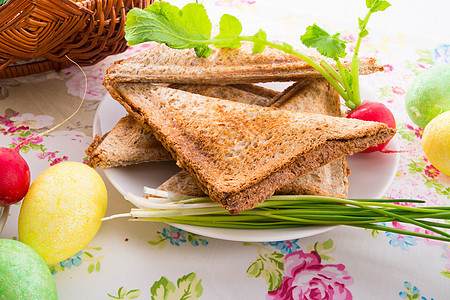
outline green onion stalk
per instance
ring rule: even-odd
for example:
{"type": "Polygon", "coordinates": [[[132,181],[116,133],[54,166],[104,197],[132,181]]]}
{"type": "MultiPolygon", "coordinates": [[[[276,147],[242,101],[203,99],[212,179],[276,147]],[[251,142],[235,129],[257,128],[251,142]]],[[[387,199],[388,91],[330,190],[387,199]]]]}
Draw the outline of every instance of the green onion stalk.
{"type": "Polygon", "coordinates": [[[140,207],[132,209],[129,213],[119,214],[104,218],[104,221],[122,217],[126,217],[136,221],[143,221],[160,222],[210,227],[244,229],[266,229],[314,226],[336,226],[341,225],[374,230],[378,230],[442,241],[450,242],[450,235],[448,231],[450,227],[450,207],[427,207],[423,206],[415,207],[404,205],[422,204],[426,201],[409,199],[344,199],[329,197],[306,195],[277,195],[259,204],[256,208],[233,215],[207,197],[191,198],[181,200],[169,201],[164,204],[154,202],[151,197],[141,197],[128,193],[125,198],[140,207]],[[398,229],[384,224],[393,222],[408,224],[421,228],[431,233],[425,233],[414,230],[398,229]]]}

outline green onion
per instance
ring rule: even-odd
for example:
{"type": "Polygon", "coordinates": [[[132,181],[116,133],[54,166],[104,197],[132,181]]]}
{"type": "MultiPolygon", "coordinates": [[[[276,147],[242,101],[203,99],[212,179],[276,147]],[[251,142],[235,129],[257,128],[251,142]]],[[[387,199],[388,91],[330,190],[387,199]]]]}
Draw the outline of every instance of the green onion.
{"type": "Polygon", "coordinates": [[[401,234],[450,242],[449,225],[439,221],[450,220],[450,207],[417,207],[405,206],[406,204],[417,203],[422,204],[426,201],[410,199],[344,199],[329,197],[305,195],[276,195],[261,203],[254,209],[242,212],[236,215],[232,215],[219,204],[212,201],[207,197],[187,198],[171,193],[167,193],[146,188],[145,191],[153,195],[158,192],[158,198],[150,197],[142,197],[127,193],[124,197],[138,207],[129,213],[115,215],[102,219],[103,221],[126,217],[134,221],[146,221],[193,225],[198,226],[226,228],[265,229],[311,226],[333,226],[342,225],[375,230],[381,230],[401,234]],[[410,230],[405,230],[379,224],[392,222],[407,223],[424,229],[435,234],[422,233],[410,230]],[[175,198],[180,200],[170,200],[175,198]]]}

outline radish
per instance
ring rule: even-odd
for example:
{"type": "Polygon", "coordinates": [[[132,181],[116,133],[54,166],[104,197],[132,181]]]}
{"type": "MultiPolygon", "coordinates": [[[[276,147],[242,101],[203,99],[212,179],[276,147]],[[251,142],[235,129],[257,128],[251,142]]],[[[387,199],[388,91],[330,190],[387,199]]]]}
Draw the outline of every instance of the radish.
{"type": "Polygon", "coordinates": [[[24,144],[23,143],[12,149],[0,147],[0,174],[2,174],[0,181],[0,206],[7,206],[19,202],[27,193],[30,183],[30,170],[28,165],[19,153],[21,148],[24,144]]]}
{"type": "MultiPolygon", "coordinates": [[[[357,108],[353,110],[348,114],[347,118],[353,118],[368,121],[373,121],[380,122],[384,123],[391,128],[396,129],[396,124],[395,119],[392,113],[387,106],[383,104],[378,102],[374,102],[364,101],[357,108]]],[[[368,153],[377,151],[386,152],[385,147],[389,142],[390,140],[373,147],[368,148],[361,153],[368,153]]]]}

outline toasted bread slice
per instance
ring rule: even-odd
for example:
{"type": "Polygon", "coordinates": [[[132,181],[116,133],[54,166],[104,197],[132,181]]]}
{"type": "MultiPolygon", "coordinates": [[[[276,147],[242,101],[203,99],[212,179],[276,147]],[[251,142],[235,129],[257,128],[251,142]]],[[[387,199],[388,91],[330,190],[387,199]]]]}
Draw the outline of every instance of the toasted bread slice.
{"type": "MultiPolygon", "coordinates": [[[[321,77],[319,73],[307,63],[292,55],[276,49],[267,47],[262,53],[252,55],[252,43],[244,42],[242,47],[234,49],[226,48],[215,48],[208,58],[198,58],[193,49],[181,50],[170,48],[163,44],[156,45],[132,57],[117,61],[106,70],[105,81],[118,82],[141,82],[195,84],[233,84],[280,81],[293,81],[303,79],[310,76],[321,77]]],[[[368,74],[383,70],[382,66],[377,65],[374,58],[361,58],[360,63],[361,74],[368,74]]],[[[308,51],[309,56],[318,62],[325,59],[316,52],[308,51]]],[[[350,65],[350,60],[344,60],[343,65],[347,67],[350,65]]],[[[335,66],[334,60],[326,59],[330,65],[335,66]]]]}
{"type": "Polygon", "coordinates": [[[142,163],[150,161],[168,161],[173,159],[170,153],[162,147],[161,143],[157,140],[153,134],[149,134],[139,123],[134,120],[132,116],[128,115],[121,118],[111,131],[102,136],[96,135],[92,143],[85,152],[89,157],[88,165],[92,167],[108,168],[142,163]]]}
{"type": "MultiPolygon", "coordinates": [[[[325,114],[333,116],[341,116],[340,103],[340,99],[338,94],[332,86],[324,79],[314,79],[295,83],[284,91],[275,97],[272,105],[284,109],[325,114]]],[[[342,198],[347,198],[348,190],[348,178],[350,171],[347,165],[345,158],[340,158],[317,169],[302,175],[275,191],[275,194],[296,194],[317,195],[342,198]]],[[[198,197],[206,195],[196,184],[193,178],[185,171],[181,171],[171,177],[161,185],[157,189],[198,197]]]]}
{"type": "MultiPolygon", "coordinates": [[[[136,164],[153,161],[167,161],[173,159],[169,152],[157,141],[152,133],[146,130],[130,116],[125,116],[119,120],[112,130],[101,137],[97,135],[92,143],[86,151],[89,158],[88,164],[93,167],[108,168],[136,164]]],[[[254,85],[218,86],[220,85],[179,85],[173,84],[171,87],[203,95],[225,99],[238,102],[267,106],[272,100],[271,98],[280,93],[266,88],[254,85]]]]}
{"type": "Polygon", "coordinates": [[[179,166],[189,173],[203,191],[233,214],[250,209],[271,196],[275,190],[303,174],[344,156],[349,155],[385,141],[395,135],[395,130],[381,123],[334,117],[317,114],[302,113],[239,103],[204,96],[170,88],[138,83],[109,82],[106,86],[112,97],[122,104],[131,115],[146,128],[152,131],[156,137],[172,155],[179,166]]]}
{"type": "MultiPolygon", "coordinates": [[[[324,79],[318,79],[312,80],[308,79],[294,84],[288,88],[282,93],[275,97],[272,106],[295,111],[300,111],[323,114],[337,117],[341,117],[341,108],[339,95],[333,87],[324,79]]],[[[302,175],[276,191],[277,194],[300,194],[317,195],[342,198],[347,198],[348,190],[348,176],[351,175],[344,156],[308,173],[302,175]]]]}

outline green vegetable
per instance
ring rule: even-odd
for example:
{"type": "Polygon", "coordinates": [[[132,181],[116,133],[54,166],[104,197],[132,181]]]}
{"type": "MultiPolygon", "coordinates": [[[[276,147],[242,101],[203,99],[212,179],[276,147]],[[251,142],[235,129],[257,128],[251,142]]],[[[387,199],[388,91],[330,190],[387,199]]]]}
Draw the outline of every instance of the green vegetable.
{"type": "Polygon", "coordinates": [[[448,220],[450,216],[450,207],[413,207],[400,205],[394,203],[425,203],[421,200],[375,199],[344,199],[328,197],[304,195],[280,195],[274,196],[259,205],[255,209],[242,212],[237,215],[231,215],[217,203],[211,201],[209,197],[194,198],[179,200],[170,200],[174,193],[167,194],[168,198],[161,198],[141,197],[128,193],[125,198],[140,208],[132,209],[130,213],[114,215],[103,219],[108,220],[121,217],[128,217],[134,220],[173,223],[212,227],[261,229],[309,226],[326,226],[343,225],[390,232],[450,242],[450,234],[444,231],[450,229],[450,224],[437,222],[433,220],[448,220]],[[400,222],[411,224],[437,234],[437,235],[399,229],[378,224],[380,223],[400,222]]]}
{"type": "Polygon", "coordinates": [[[324,60],[319,63],[302,53],[295,50],[287,43],[279,44],[268,41],[265,31],[260,30],[253,36],[241,35],[242,26],[239,20],[231,15],[225,14],[220,19],[220,30],[217,36],[211,38],[211,31],[212,25],[202,4],[195,3],[188,4],[181,9],[166,2],[156,2],[144,9],[134,8],[127,15],[125,35],[129,45],[133,45],[144,42],[153,41],[166,44],[170,47],[177,49],[187,49],[194,48],[198,57],[208,57],[212,52],[210,45],[220,48],[239,48],[242,41],[248,41],[253,43],[253,54],[261,53],[267,46],[278,49],[301,59],[308,63],[329,81],[342,97],[349,108],[354,109],[360,104],[359,77],[359,62],[358,53],[362,38],[368,34],[366,27],[372,13],[384,10],[391,5],[385,0],[366,0],[366,5],[369,10],[364,19],[359,19],[359,33],[350,69],[343,67],[340,59],[346,56],[345,49],[345,42],[339,38],[339,33],[331,35],[315,24],[308,27],[305,34],[301,36],[301,40],[305,46],[315,48],[324,56],[333,59],[336,63],[338,71],[333,68],[324,60]]]}

